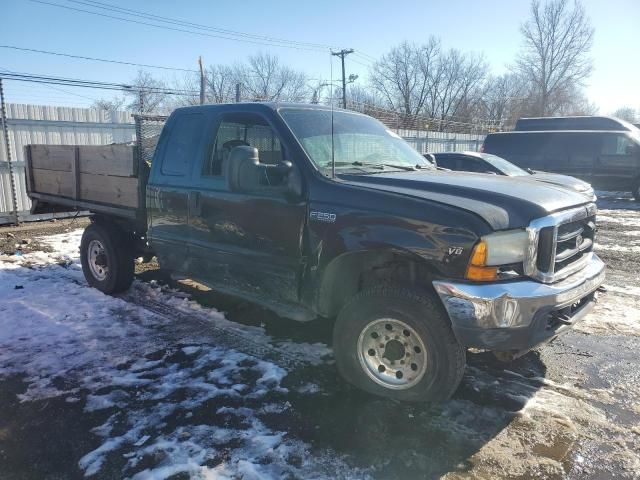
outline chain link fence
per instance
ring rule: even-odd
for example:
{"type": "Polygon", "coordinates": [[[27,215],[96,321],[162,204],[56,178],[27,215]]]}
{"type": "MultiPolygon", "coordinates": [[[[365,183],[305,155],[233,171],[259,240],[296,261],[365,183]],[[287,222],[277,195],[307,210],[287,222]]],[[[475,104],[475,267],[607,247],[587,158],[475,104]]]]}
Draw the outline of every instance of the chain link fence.
{"type": "Polygon", "coordinates": [[[163,115],[150,115],[134,114],[136,137],[136,143],[140,162],[143,162],[150,166],[160,135],[168,117],[163,115]]]}

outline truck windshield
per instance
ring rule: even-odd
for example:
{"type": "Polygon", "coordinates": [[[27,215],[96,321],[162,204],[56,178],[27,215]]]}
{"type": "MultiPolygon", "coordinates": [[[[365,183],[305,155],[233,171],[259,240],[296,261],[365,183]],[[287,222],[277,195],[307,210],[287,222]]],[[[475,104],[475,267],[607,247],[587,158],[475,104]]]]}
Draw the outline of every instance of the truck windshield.
{"type": "Polygon", "coordinates": [[[332,157],[332,147],[335,160],[336,170],[355,170],[374,173],[387,169],[392,170],[435,169],[423,157],[400,137],[376,120],[365,115],[340,111],[333,111],[333,128],[330,110],[285,108],[278,111],[299,141],[314,164],[325,174],[331,171],[332,157]]]}

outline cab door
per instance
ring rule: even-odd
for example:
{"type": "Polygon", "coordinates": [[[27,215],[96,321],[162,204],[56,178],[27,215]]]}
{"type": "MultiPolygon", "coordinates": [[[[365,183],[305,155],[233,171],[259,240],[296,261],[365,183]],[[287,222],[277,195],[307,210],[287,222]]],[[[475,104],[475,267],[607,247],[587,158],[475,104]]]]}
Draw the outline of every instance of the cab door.
{"type": "Polygon", "coordinates": [[[637,177],[640,170],[640,161],[638,148],[634,141],[625,133],[602,133],[602,146],[594,166],[594,175],[593,182],[598,188],[618,190],[627,190],[631,188],[634,180],[637,177]]]}
{"type": "Polygon", "coordinates": [[[296,159],[291,158],[277,131],[268,120],[256,112],[221,114],[212,133],[212,146],[200,169],[195,173],[194,184],[198,192],[190,205],[189,220],[192,234],[191,241],[195,275],[220,290],[269,301],[294,302],[298,300],[298,290],[303,263],[303,229],[306,216],[306,201],[302,198],[293,199],[286,195],[285,179],[267,178],[260,188],[249,193],[229,191],[223,174],[231,151],[235,146],[248,145],[258,149],[261,163],[276,164],[287,159],[296,167],[296,159]]]}
{"type": "Polygon", "coordinates": [[[189,241],[191,237],[189,223],[189,200],[192,187],[192,173],[194,163],[200,164],[202,157],[206,117],[203,113],[184,113],[174,114],[169,120],[156,151],[147,188],[146,199],[148,214],[148,232],[152,247],[162,267],[177,272],[187,273],[190,269],[189,241]]]}

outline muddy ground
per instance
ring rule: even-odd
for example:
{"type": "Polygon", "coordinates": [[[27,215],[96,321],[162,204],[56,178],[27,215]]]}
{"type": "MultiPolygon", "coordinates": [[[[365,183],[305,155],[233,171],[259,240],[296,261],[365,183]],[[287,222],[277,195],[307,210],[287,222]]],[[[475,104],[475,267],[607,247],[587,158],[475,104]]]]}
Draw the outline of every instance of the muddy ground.
{"type": "MultiPolygon", "coordinates": [[[[374,478],[640,478],[640,206],[624,194],[601,193],[597,252],[608,265],[607,291],[594,311],[577,329],[505,366],[484,353],[469,353],[465,378],[451,401],[438,405],[404,404],[374,398],[356,391],[338,377],[329,354],[320,355],[324,360],[286,369],[278,383],[262,388],[260,376],[266,367],[253,357],[239,358],[232,368],[248,390],[241,396],[221,395],[198,401],[186,386],[162,394],[162,385],[175,381],[174,375],[198,379],[205,364],[212,372],[225,368],[214,354],[209,365],[203,351],[220,347],[201,322],[160,323],[147,326],[144,314],[124,307],[114,322],[129,322],[149,329],[131,332],[110,344],[115,332],[91,338],[92,349],[113,345],[113,356],[123,355],[123,360],[107,373],[114,379],[125,378],[128,382],[88,384],[85,378],[103,371],[98,367],[69,368],[59,375],[47,371],[45,360],[38,362],[52,344],[25,341],[31,349],[26,357],[18,347],[0,355],[0,398],[0,479],[126,478],[207,478],[208,469],[223,478],[301,477],[374,478]],[[140,334],[134,342],[145,345],[138,361],[133,347],[120,354],[119,345],[140,334]],[[249,436],[281,439],[267,447],[252,445],[249,436]],[[155,448],[135,445],[145,432],[155,448]],[[162,421],[150,423],[162,406],[162,421]],[[220,432],[231,432],[224,439],[210,440],[220,432]],[[99,462],[86,454],[98,451],[99,462]],[[192,462],[196,467],[174,468],[192,462]],[[200,437],[203,424],[210,428],[200,437]]],[[[147,295],[150,288],[170,293],[172,287],[189,294],[196,303],[179,307],[195,318],[215,308],[236,324],[258,328],[245,330],[266,336],[292,352],[330,343],[332,322],[322,319],[303,324],[288,321],[258,307],[184,283],[175,283],[153,265],[139,266],[133,295],[147,295]]],[[[14,253],[15,241],[78,228],[78,224],[42,224],[29,233],[0,229],[3,253],[14,253]]],[[[79,275],[62,273],[59,282],[81,283],[79,275]]],[[[56,264],[38,271],[43,277],[62,268],[56,264]]],[[[52,249],[48,244],[33,239],[29,248],[52,249]]],[[[29,289],[29,272],[24,272],[20,286],[29,289]]]]}

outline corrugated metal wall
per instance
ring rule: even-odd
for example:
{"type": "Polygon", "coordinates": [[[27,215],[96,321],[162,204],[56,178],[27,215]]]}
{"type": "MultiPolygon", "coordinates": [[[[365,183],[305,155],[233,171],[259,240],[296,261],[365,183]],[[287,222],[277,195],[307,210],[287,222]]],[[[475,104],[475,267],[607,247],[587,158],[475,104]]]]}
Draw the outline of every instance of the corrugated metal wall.
{"type": "MultiPolygon", "coordinates": [[[[75,145],[99,145],[117,143],[127,143],[135,140],[135,126],[130,113],[118,111],[109,112],[91,109],[18,104],[7,104],[7,111],[9,134],[17,193],[17,209],[22,218],[26,220],[30,207],[30,202],[26,193],[24,161],[24,146],[28,144],[75,145]]],[[[11,221],[12,204],[9,171],[4,143],[0,147],[0,224],[11,221]]]]}
{"type": "Polygon", "coordinates": [[[421,154],[428,153],[470,151],[479,151],[486,135],[443,132],[423,131],[399,129],[395,131],[421,154]]]}

